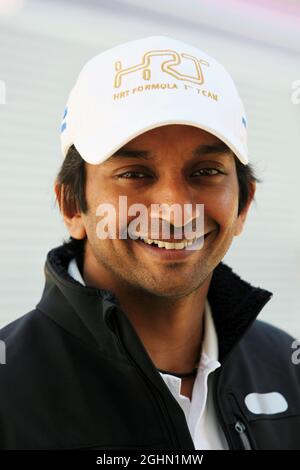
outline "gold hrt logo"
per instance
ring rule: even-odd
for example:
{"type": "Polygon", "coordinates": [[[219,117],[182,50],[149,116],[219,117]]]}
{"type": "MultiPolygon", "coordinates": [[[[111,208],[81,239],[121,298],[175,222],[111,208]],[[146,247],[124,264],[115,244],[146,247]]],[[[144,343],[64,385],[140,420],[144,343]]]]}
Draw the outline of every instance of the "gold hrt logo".
{"type": "Polygon", "coordinates": [[[117,88],[121,86],[123,76],[141,71],[142,71],[142,76],[144,80],[151,80],[151,57],[158,56],[164,57],[169,56],[170,60],[164,60],[161,64],[161,69],[163,71],[179,80],[184,80],[200,85],[204,84],[204,79],[202,67],[204,65],[209,66],[208,62],[202,59],[199,59],[189,54],[183,53],[180,54],[173,50],[152,50],[145,53],[140,64],[124,69],[122,69],[121,61],[117,61],[115,64],[116,74],[114,82],[114,88],[117,88]],[[175,67],[182,63],[182,59],[186,59],[193,62],[195,69],[195,75],[193,76],[185,74],[175,69],[175,67]]]}

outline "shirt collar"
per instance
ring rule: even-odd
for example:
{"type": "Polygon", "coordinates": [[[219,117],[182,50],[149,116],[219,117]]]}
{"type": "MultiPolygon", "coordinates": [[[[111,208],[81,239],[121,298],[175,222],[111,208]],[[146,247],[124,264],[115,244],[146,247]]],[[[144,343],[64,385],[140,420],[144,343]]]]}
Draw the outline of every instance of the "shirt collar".
{"type": "Polygon", "coordinates": [[[207,298],[205,302],[204,323],[204,337],[203,341],[202,352],[211,360],[218,361],[218,342],[217,335],[213,319],[210,305],[207,298]]]}
{"type": "Polygon", "coordinates": [[[86,285],[82,277],[78,267],[77,262],[75,258],[74,258],[69,262],[68,269],[68,273],[71,277],[85,286],[86,285]]]}

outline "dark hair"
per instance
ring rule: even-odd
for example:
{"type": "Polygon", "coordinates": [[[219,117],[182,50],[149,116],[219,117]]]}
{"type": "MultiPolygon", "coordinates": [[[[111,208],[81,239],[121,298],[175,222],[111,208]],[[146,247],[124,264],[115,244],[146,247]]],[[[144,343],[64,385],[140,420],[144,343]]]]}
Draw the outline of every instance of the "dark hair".
{"type": "MultiPolygon", "coordinates": [[[[73,144],[68,151],[56,178],[56,182],[58,186],[58,190],[57,199],[61,208],[61,202],[63,203],[64,210],[68,215],[78,211],[86,213],[88,209],[85,193],[85,186],[86,178],[85,163],[73,144]],[[61,201],[61,192],[63,186],[63,200],[61,201]]],[[[262,181],[256,176],[252,165],[250,164],[244,165],[234,154],[239,188],[239,197],[238,214],[242,211],[246,204],[250,194],[249,183],[258,182],[262,181]]]]}
{"type": "Polygon", "coordinates": [[[73,144],[69,149],[66,156],[56,177],[55,183],[57,184],[58,190],[56,197],[61,210],[61,202],[63,205],[64,211],[70,215],[78,211],[86,213],[88,209],[85,193],[86,173],[85,166],[85,162],[76,149],[73,144]],[[62,192],[62,187],[63,189],[63,195],[62,192]]]}
{"type": "Polygon", "coordinates": [[[239,186],[239,196],[238,211],[238,215],[243,210],[247,203],[250,193],[250,189],[249,187],[250,183],[261,183],[262,181],[256,174],[252,163],[244,164],[234,155],[235,162],[238,182],[239,186]]]}

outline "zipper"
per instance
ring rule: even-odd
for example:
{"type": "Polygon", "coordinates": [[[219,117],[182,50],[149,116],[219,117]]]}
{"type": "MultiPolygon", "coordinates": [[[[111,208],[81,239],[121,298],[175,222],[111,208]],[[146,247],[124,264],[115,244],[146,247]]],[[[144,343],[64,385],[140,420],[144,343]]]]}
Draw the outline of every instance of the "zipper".
{"type": "MultiPolygon", "coordinates": [[[[230,449],[236,449],[236,441],[233,436],[228,426],[223,412],[219,404],[219,400],[218,391],[222,376],[223,370],[219,369],[219,370],[215,372],[213,386],[213,391],[214,403],[217,415],[219,419],[220,424],[223,431],[228,444],[230,449]]],[[[237,402],[234,396],[230,392],[229,400],[231,404],[232,416],[235,421],[234,427],[234,431],[238,434],[243,450],[253,450],[251,442],[248,436],[246,425],[244,424],[242,415],[237,402]]]]}
{"type": "MultiPolygon", "coordinates": [[[[218,375],[216,374],[214,382],[213,392],[214,396],[214,401],[217,414],[218,415],[220,424],[226,438],[229,446],[232,449],[236,449],[236,446],[225,423],[225,419],[223,414],[220,408],[218,399],[217,394],[217,385],[219,381],[220,370],[218,375]]],[[[245,425],[239,417],[238,418],[234,412],[234,416],[237,421],[235,422],[234,427],[235,432],[237,433],[241,442],[243,450],[252,450],[251,444],[247,434],[247,430],[245,425]]],[[[236,405],[233,407],[236,408],[236,405]]]]}
{"type": "MultiPolygon", "coordinates": [[[[120,347],[124,350],[129,360],[134,366],[137,371],[142,375],[143,379],[148,383],[148,387],[152,394],[154,395],[152,390],[153,388],[152,384],[141,368],[139,366],[134,359],[130,354],[127,349],[119,333],[118,325],[115,316],[111,314],[109,314],[106,321],[110,324],[110,326],[115,335],[120,347]]],[[[169,415],[168,409],[164,402],[163,398],[161,397],[160,393],[158,393],[160,404],[155,396],[154,399],[155,403],[159,405],[162,414],[165,419],[167,418],[167,427],[171,442],[175,445],[175,449],[181,449],[181,446],[177,436],[176,432],[171,432],[170,427],[173,428],[172,421],[169,415]]]]}
{"type": "MultiPolygon", "coordinates": [[[[247,326],[242,335],[233,345],[231,349],[223,361],[221,365],[220,369],[214,372],[213,377],[213,385],[212,383],[214,405],[216,410],[216,413],[219,419],[220,425],[223,431],[228,444],[233,449],[235,449],[235,446],[229,430],[228,429],[224,415],[219,404],[218,387],[221,380],[224,368],[224,364],[226,364],[243,337],[251,327],[256,320],[257,316],[255,316],[250,322],[247,326]]],[[[238,419],[235,424],[235,431],[238,433],[243,446],[244,450],[252,450],[252,448],[248,437],[246,433],[246,428],[243,422],[235,416],[238,419]]]]}
{"type": "Polygon", "coordinates": [[[219,405],[218,392],[219,377],[220,377],[222,371],[219,369],[214,372],[213,377],[212,389],[216,414],[218,418],[219,422],[229,446],[229,448],[234,449],[235,447],[230,434],[226,425],[226,422],[222,411],[219,405]]]}
{"type": "Polygon", "coordinates": [[[242,422],[238,420],[235,424],[234,427],[235,430],[238,434],[242,444],[244,450],[252,450],[252,448],[246,432],[246,427],[243,422],[242,422]]]}

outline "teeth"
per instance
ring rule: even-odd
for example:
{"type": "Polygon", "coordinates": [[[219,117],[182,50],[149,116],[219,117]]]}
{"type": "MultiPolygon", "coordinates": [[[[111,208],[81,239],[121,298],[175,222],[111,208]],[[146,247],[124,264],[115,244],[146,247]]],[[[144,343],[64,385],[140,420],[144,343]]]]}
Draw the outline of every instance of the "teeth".
{"type": "Polygon", "coordinates": [[[192,245],[196,240],[196,237],[192,240],[175,243],[173,242],[166,242],[158,240],[154,240],[145,238],[141,238],[142,241],[150,245],[152,244],[156,244],[160,248],[164,248],[168,250],[171,249],[183,249],[188,246],[192,245]]]}

